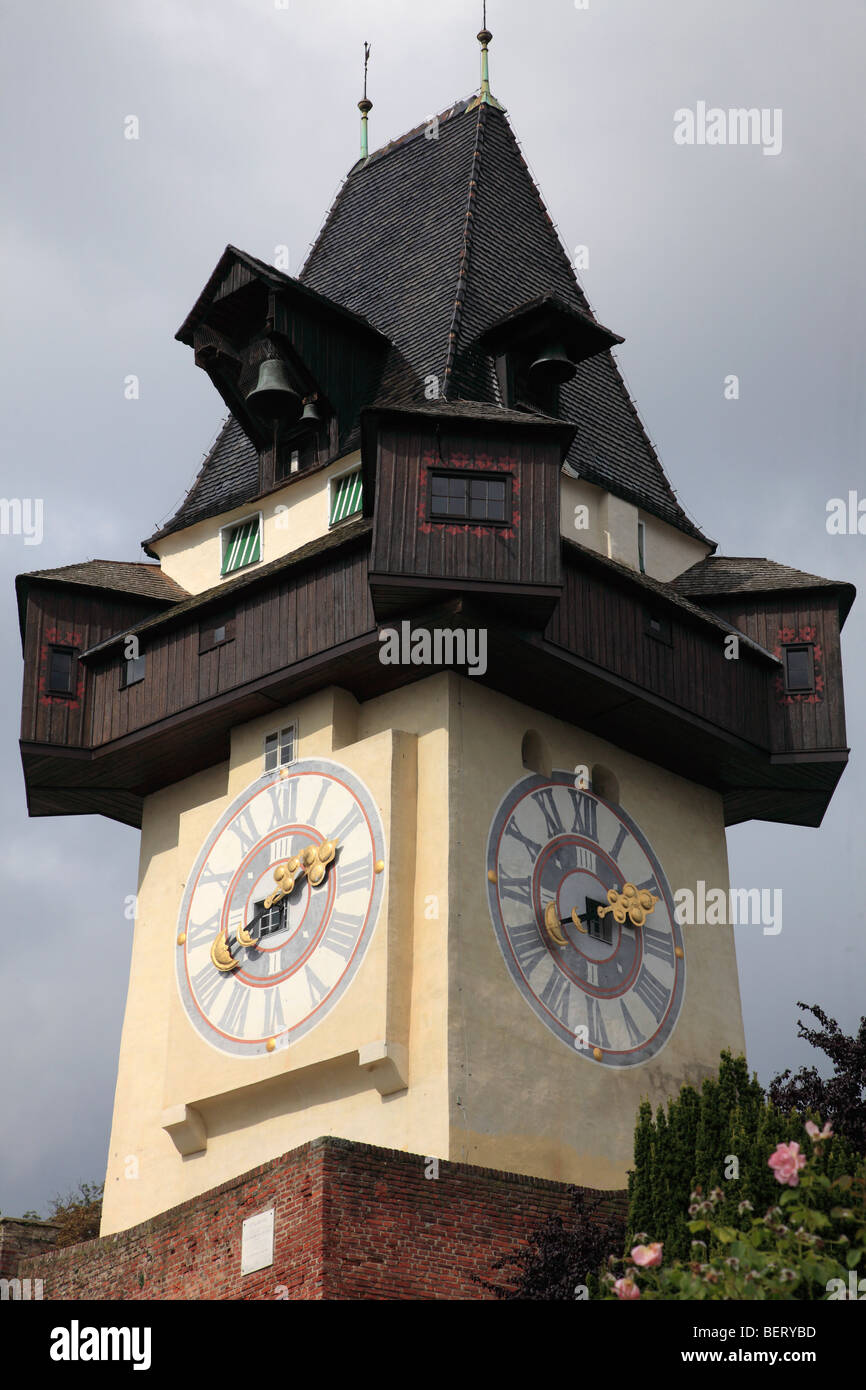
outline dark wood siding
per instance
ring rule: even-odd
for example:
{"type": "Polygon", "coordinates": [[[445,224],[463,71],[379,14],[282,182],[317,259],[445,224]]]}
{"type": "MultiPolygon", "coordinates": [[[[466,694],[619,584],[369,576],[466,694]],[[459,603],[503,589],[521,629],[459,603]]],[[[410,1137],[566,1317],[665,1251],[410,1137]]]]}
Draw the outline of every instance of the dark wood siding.
{"type": "MultiPolygon", "coordinates": [[[[48,665],[52,646],[72,647],[79,654],[99,642],[140,622],[156,611],[153,604],[146,601],[94,592],[67,585],[34,585],[28,595],[26,619],[25,662],[22,703],[21,739],[27,741],[52,743],[69,747],[81,747],[89,742],[90,676],[84,664],[76,661],[74,673],[74,694],[70,697],[51,694],[48,688],[48,665]]],[[[118,665],[115,674],[119,684],[120,670],[118,665]]]]}
{"type": "Polygon", "coordinates": [[[771,685],[769,696],[772,753],[787,753],[846,748],[846,736],[838,605],[835,595],[825,596],[816,590],[801,593],[754,595],[712,601],[713,610],[774,654],[782,656],[784,645],[806,643],[815,645],[815,669],[819,687],[812,696],[786,696],[781,675],[771,685]]]}
{"type": "Polygon", "coordinates": [[[316,567],[275,580],[267,588],[255,589],[235,598],[234,640],[201,654],[200,649],[200,610],[192,610],[187,621],[141,634],[141,651],[147,661],[145,680],[127,689],[120,689],[121,659],[116,650],[109,659],[96,659],[90,671],[92,746],[96,747],[202,703],[371,631],[375,626],[367,579],[367,549],[355,547],[316,567]]]}
{"type": "Polygon", "coordinates": [[[769,713],[767,692],[772,680],[771,668],[742,647],[739,661],[725,659],[725,632],[679,619],[669,604],[661,607],[629,586],[615,586],[599,572],[584,566],[565,555],[563,596],[545,632],[545,638],[665,699],[754,744],[765,747],[769,744],[769,713]],[[670,645],[646,634],[647,614],[657,611],[670,621],[670,645]]]}
{"type": "Polygon", "coordinates": [[[560,446],[542,435],[465,434],[442,433],[438,438],[425,423],[424,431],[383,429],[380,435],[376,487],[376,501],[371,569],[376,574],[424,579],[473,582],[516,586],[552,586],[561,582],[559,522],[560,446]],[[440,469],[508,473],[512,483],[513,524],[507,527],[470,523],[430,521],[429,513],[430,474],[440,469]]]}

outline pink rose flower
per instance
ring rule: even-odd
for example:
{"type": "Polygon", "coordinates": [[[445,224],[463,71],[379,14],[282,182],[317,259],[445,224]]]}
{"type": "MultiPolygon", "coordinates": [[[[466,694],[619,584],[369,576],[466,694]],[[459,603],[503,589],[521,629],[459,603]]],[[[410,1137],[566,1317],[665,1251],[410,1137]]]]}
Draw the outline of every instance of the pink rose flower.
{"type": "Polygon", "coordinates": [[[823,1130],[819,1131],[818,1127],[813,1121],[806,1121],[805,1128],[807,1133],[813,1142],[818,1142],[824,1139],[833,1137],[833,1132],[829,1122],[825,1123],[823,1130]]]}
{"type": "Polygon", "coordinates": [[[618,1298],[624,1300],[634,1300],[640,1298],[640,1289],[634,1281],[628,1278],[623,1277],[615,1281],[614,1286],[614,1290],[618,1298]]]}
{"type": "Polygon", "coordinates": [[[806,1156],[801,1154],[799,1145],[795,1140],[789,1144],[779,1143],[775,1151],[768,1160],[768,1164],[773,1170],[778,1183],[794,1187],[799,1183],[798,1173],[806,1164],[806,1156]]]}
{"type": "Polygon", "coordinates": [[[663,1243],[659,1242],[646,1245],[637,1245],[631,1251],[631,1257],[636,1265],[643,1267],[649,1267],[660,1266],[662,1258],[663,1243]]]}

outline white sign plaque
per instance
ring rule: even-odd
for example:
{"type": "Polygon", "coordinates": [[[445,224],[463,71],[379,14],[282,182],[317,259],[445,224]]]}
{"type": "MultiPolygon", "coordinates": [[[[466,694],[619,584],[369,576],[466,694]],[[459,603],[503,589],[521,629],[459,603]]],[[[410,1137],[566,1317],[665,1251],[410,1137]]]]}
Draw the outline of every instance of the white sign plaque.
{"type": "Polygon", "coordinates": [[[270,1266],[274,1261],[274,1207],[245,1220],[242,1224],[241,1274],[243,1276],[270,1266]]]}

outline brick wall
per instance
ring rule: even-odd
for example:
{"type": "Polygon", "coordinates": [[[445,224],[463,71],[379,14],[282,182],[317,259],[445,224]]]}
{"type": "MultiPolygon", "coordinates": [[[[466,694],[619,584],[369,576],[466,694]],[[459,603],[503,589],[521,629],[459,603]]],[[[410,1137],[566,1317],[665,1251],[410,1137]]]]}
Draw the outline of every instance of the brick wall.
{"type": "MultiPolygon", "coordinates": [[[[425,1158],[326,1136],[128,1230],[63,1250],[19,1256],[17,1276],[43,1279],[43,1299],[312,1299],[477,1299],[486,1296],[471,1280],[472,1273],[489,1275],[492,1260],[514,1248],[550,1215],[567,1215],[571,1206],[568,1185],[440,1160],[438,1178],[425,1178],[425,1158]],[[273,1205],[275,1209],[274,1266],[245,1277],[240,1276],[241,1222],[273,1205]]],[[[625,1194],[611,1192],[608,1209],[625,1212],[625,1194]]]]}
{"type": "Polygon", "coordinates": [[[17,1278],[19,1262],[25,1257],[52,1248],[57,1226],[51,1223],[21,1218],[0,1218],[0,1279],[17,1278]]]}

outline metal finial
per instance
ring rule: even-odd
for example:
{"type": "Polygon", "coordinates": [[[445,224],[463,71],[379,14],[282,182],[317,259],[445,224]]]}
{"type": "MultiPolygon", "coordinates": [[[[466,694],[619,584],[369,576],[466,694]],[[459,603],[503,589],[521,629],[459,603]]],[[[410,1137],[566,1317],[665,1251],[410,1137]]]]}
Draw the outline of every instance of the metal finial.
{"type": "Polygon", "coordinates": [[[371,44],[365,41],[364,48],[364,80],[363,99],[357,104],[362,114],[361,119],[361,158],[366,159],[369,153],[368,138],[368,114],[374,104],[367,98],[367,74],[371,44]]]}
{"type": "Polygon", "coordinates": [[[492,96],[490,87],[488,49],[493,36],[487,27],[486,10],[486,0],[484,0],[483,9],[483,26],[477,37],[482,47],[481,60],[481,85],[479,93],[467,109],[471,110],[482,104],[488,104],[503,110],[500,104],[492,96]]]}

